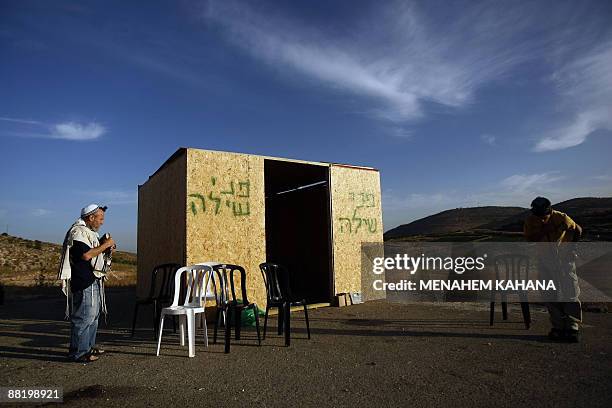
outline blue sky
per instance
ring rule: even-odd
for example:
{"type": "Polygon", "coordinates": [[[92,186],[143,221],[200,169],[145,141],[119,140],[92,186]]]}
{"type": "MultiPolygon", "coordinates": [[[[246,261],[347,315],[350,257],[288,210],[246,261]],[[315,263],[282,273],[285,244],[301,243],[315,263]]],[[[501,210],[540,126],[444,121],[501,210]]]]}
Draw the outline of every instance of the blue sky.
{"type": "Polygon", "coordinates": [[[580,196],[611,196],[612,188],[612,5],[610,1],[565,2],[339,1],[251,2],[217,1],[5,1],[0,2],[0,170],[0,229],[16,235],[58,243],[81,207],[93,201],[110,205],[104,230],[113,233],[123,249],[136,249],[137,188],[180,146],[371,166],[381,170],[385,230],[447,208],[487,205],[527,205],[536,194],[558,201],[580,196]]]}

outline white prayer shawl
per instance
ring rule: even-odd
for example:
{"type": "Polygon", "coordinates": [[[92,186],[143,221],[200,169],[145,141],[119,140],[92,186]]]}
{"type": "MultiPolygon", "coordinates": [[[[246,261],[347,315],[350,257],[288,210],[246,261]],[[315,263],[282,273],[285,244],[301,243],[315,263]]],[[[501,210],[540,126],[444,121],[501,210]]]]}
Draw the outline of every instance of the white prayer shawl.
{"type": "MultiPolygon", "coordinates": [[[[100,246],[98,233],[87,227],[84,221],[79,218],[73,224],[67,232],[64,240],[62,250],[58,274],[58,279],[62,280],[62,290],[66,297],[66,306],[65,319],[69,319],[70,313],[70,299],[71,293],[70,286],[71,276],[70,251],[74,241],[79,241],[85,243],[91,248],[100,246]]],[[[106,273],[110,271],[111,263],[110,255],[101,254],[96,257],[91,259],[90,262],[94,270],[93,272],[96,277],[100,278],[100,291],[102,310],[106,319],[107,312],[104,289],[104,282],[106,277],[106,273]]]]}

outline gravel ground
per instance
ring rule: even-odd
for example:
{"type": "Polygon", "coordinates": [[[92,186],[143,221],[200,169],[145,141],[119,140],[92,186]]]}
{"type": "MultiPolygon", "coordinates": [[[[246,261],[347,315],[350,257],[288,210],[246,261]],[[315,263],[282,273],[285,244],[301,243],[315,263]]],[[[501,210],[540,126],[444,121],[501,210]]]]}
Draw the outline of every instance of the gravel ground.
{"type": "Polygon", "coordinates": [[[549,343],[545,336],[548,330],[547,314],[541,308],[532,307],[534,322],[530,330],[524,329],[519,308],[511,306],[509,321],[498,320],[493,328],[488,325],[488,305],[462,304],[394,304],[380,301],[340,308],[322,308],[310,311],[312,339],[307,341],[302,313],[294,313],[292,345],[287,349],[275,331],[276,319],[272,319],[272,329],[261,347],[257,347],[254,330],[245,328],[242,339],[234,342],[230,354],[224,354],[221,343],[204,348],[202,329],[197,332],[196,358],[187,358],[187,348],[179,345],[178,336],[170,330],[164,335],[161,356],[156,358],[152,330],[146,330],[152,314],[142,313],[139,317],[140,330],[133,339],[129,334],[133,307],[134,289],[126,288],[108,290],[109,324],[100,323],[97,342],[108,351],[100,360],[86,365],[68,362],[66,358],[69,324],[62,321],[64,298],[46,296],[17,300],[9,298],[0,309],[0,386],[63,386],[64,403],[73,406],[166,406],[190,403],[200,406],[405,406],[586,407],[611,406],[612,380],[612,321],[608,313],[585,313],[584,341],[580,344],[549,343]]]}

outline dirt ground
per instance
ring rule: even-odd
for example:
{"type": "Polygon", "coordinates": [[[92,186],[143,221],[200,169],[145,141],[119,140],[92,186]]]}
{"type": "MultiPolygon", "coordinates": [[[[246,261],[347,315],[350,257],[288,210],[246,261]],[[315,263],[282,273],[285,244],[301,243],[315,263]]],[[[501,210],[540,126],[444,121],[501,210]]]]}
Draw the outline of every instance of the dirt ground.
{"type": "Polygon", "coordinates": [[[511,307],[509,321],[501,321],[501,312],[492,328],[488,323],[488,305],[462,304],[393,304],[380,301],[340,308],[322,308],[310,311],[312,339],[307,341],[302,313],[292,313],[293,338],[290,348],[283,347],[283,339],[275,332],[276,318],[272,319],[272,329],[260,348],[256,344],[254,329],[245,329],[241,341],[234,341],[230,354],[224,354],[221,342],[204,348],[202,330],[197,333],[196,358],[187,358],[187,348],[179,345],[178,336],[169,329],[163,339],[161,356],[156,358],[150,309],[139,314],[139,330],[133,339],[129,334],[133,310],[134,288],[115,288],[108,290],[109,324],[100,323],[97,342],[108,351],[99,361],[87,365],[68,362],[66,358],[69,324],[63,321],[64,299],[56,289],[36,297],[24,297],[8,291],[5,305],[0,306],[0,386],[63,386],[64,403],[73,406],[179,406],[183,404],[202,406],[413,406],[508,407],[527,406],[550,407],[609,407],[612,390],[612,318],[607,313],[585,313],[584,339],[581,344],[549,343],[545,336],[548,330],[547,313],[540,307],[531,308],[535,322],[530,330],[525,330],[518,307],[511,307]]]}

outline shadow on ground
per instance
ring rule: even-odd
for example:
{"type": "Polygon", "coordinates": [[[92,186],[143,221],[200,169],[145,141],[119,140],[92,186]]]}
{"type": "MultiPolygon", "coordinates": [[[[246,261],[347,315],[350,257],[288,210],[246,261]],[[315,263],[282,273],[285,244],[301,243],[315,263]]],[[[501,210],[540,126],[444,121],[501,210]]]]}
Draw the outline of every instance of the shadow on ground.
{"type": "Polygon", "coordinates": [[[510,307],[510,319],[489,326],[487,306],[459,304],[395,304],[379,301],[342,308],[323,308],[310,311],[312,340],[307,340],[302,312],[292,314],[292,346],[284,347],[283,338],[277,334],[275,316],[271,320],[266,339],[258,348],[254,328],[244,328],[240,341],[233,339],[231,354],[224,354],[222,344],[212,344],[212,327],[209,328],[210,347],[204,347],[202,328],[196,334],[196,357],[190,359],[170,323],[164,333],[160,357],[155,356],[156,342],[153,336],[151,308],[140,308],[136,335],[131,337],[131,322],[134,305],[134,288],[110,288],[107,294],[109,314],[106,324],[101,320],[97,342],[108,351],[99,361],[88,365],[72,363],[66,360],[70,324],[63,319],[65,300],[59,290],[10,296],[0,310],[0,386],[62,386],[65,393],[64,403],[78,406],[101,402],[109,405],[162,406],[178,403],[199,403],[204,399],[211,404],[284,406],[289,405],[404,405],[407,399],[416,405],[523,406],[608,406],[607,394],[612,391],[611,322],[608,314],[585,313],[584,343],[578,344],[549,343],[544,335],[548,331],[547,314],[535,306],[532,311],[534,322],[530,330],[524,329],[519,307],[510,307]]]}

